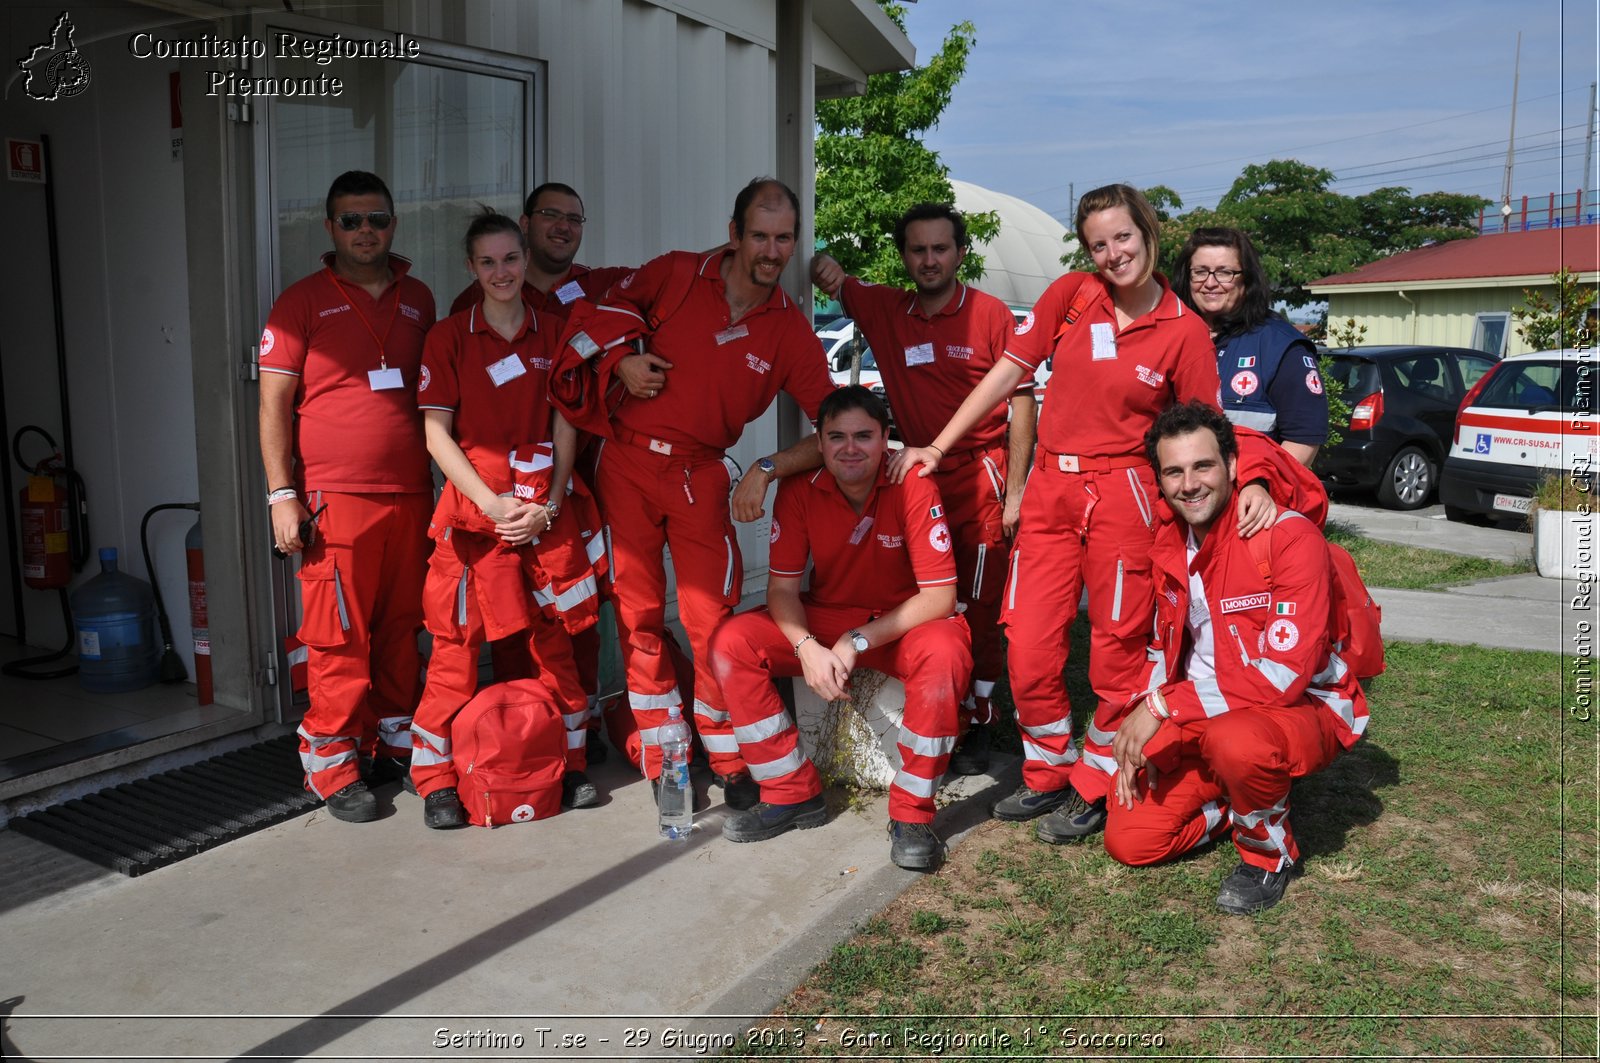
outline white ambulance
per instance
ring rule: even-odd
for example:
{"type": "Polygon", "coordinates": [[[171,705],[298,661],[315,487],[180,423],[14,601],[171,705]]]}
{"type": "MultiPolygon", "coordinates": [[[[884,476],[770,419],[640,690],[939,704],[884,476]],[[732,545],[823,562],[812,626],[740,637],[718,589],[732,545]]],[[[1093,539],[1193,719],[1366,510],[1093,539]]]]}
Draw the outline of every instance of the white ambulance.
{"type": "Polygon", "coordinates": [[[1503,516],[1527,513],[1537,483],[1548,474],[1594,477],[1600,449],[1600,353],[1592,348],[1537,352],[1505,358],[1465,395],[1456,418],[1454,439],[1444,465],[1439,494],[1450,520],[1478,515],[1503,516]]]}

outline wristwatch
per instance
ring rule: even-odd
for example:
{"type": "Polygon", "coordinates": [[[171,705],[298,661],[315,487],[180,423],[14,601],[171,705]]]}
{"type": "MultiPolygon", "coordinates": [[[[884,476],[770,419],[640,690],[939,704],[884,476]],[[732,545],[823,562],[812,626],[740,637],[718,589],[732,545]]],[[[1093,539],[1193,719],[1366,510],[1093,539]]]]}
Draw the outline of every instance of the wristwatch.
{"type": "Polygon", "coordinates": [[[868,650],[870,646],[869,642],[865,635],[858,630],[851,630],[849,633],[855,652],[862,653],[868,650]]]}
{"type": "Polygon", "coordinates": [[[561,511],[561,502],[553,501],[545,504],[548,522],[551,523],[558,517],[561,511]]]}
{"type": "Polygon", "coordinates": [[[755,462],[755,466],[768,477],[769,480],[776,479],[777,473],[775,462],[770,458],[764,457],[759,459],[755,462]]]}

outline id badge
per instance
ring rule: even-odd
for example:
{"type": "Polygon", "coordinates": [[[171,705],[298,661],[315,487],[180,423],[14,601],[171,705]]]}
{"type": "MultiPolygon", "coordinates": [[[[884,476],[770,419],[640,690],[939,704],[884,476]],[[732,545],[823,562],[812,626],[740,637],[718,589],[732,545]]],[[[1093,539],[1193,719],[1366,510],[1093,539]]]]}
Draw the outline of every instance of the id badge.
{"type": "Polygon", "coordinates": [[[488,373],[496,388],[526,374],[527,371],[518,353],[513,353],[491,364],[487,368],[488,373]]]}
{"type": "Polygon", "coordinates": [[[405,387],[403,375],[400,369],[392,367],[368,371],[370,390],[377,391],[399,389],[405,387]]]}
{"type": "Polygon", "coordinates": [[[1105,360],[1113,360],[1117,359],[1116,338],[1113,326],[1107,322],[1096,322],[1091,325],[1092,355],[1092,360],[1096,361],[1105,360]]]}
{"type": "Polygon", "coordinates": [[[574,280],[566,283],[555,291],[555,295],[563,305],[568,305],[585,294],[578,281],[574,280]]]}
{"type": "Polygon", "coordinates": [[[935,360],[934,348],[932,343],[924,343],[904,348],[905,363],[908,367],[926,364],[932,364],[935,360]]]}

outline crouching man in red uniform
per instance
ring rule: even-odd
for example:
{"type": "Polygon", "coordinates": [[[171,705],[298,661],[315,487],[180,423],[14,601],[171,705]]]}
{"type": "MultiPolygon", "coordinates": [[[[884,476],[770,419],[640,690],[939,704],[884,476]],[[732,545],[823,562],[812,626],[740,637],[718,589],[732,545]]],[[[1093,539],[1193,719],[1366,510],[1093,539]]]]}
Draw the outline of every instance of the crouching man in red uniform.
{"type": "Polygon", "coordinates": [[[1116,799],[1105,825],[1105,849],[1122,864],[1147,865],[1169,860],[1231,829],[1242,863],[1224,880],[1216,902],[1225,913],[1246,914],[1270,908],[1280,900],[1300,858],[1287,813],[1291,780],[1318,772],[1363,734],[1369,712],[1356,679],[1334,649],[1330,589],[1334,577],[1325,540],[1313,522],[1287,509],[1265,533],[1265,550],[1239,537],[1235,508],[1237,445],[1229,421],[1213,407],[1191,403],[1166,409],[1146,435],[1146,448],[1169,512],[1162,512],[1152,552],[1157,612],[1145,685],[1114,737],[1116,799]]]}
{"type": "Polygon", "coordinates": [[[760,787],[762,801],[724,821],[723,836],[734,842],[762,841],[792,829],[820,826],[826,817],[819,772],[797,747],[798,733],[771,680],[800,674],[819,697],[832,700],[849,696],[849,675],[858,664],[898,677],[907,689],[898,749],[902,763],[889,791],[891,859],[902,868],[931,869],[941,861],[945,847],[930,827],[936,811],[933,797],[959,734],[959,701],[967,690],[972,668],[969,629],[956,607],[956,567],[943,507],[932,480],[914,477],[894,485],[886,473],[888,414],[881,400],[859,385],[836,390],[820,404],[819,423],[824,469],[782,480],[774,503],[767,607],[731,617],[720,625],[711,641],[711,664],[726,698],[742,756],[760,787]],[[800,591],[808,557],[813,565],[810,591],[800,591]]]}

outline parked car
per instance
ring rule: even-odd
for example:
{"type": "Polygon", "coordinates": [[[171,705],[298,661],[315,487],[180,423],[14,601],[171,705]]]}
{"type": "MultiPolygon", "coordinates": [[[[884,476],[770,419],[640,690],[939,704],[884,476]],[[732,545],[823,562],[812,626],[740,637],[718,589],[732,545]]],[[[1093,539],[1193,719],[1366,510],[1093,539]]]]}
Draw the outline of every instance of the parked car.
{"type": "Polygon", "coordinates": [[[1596,458],[1600,365],[1593,350],[1554,350],[1512,356],[1500,362],[1469,391],[1459,407],[1452,444],[1445,462],[1439,497],[1450,520],[1480,515],[1502,516],[1527,513],[1538,479],[1550,472],[1593,471],[1596,458]]]}
{"type": "Polygon", "coordinates": [[[1438,346],[1376,346],[1329,350],[1332,378],[1342,385],[1344,400],[1352,409],[1351,421],[1338,444],[1321,448],[1312,469],[1329,483],[1374,490],[1380,503],[1389,508],[1407,510],[1425,506],[1434,492],[1453,435],[1455,415],[1464,395],[1497,364],[1488,353],[1438,346]]]}
{"type": "MultiPolygon", "coordinates": [[[[859,383],[868,388],[888,405],[888,401],[879,371],[872,351],[849,317],[835,319],[817,328],[817,335],[823,346],[830,376],[836,387],[851,383],[852,359],[858,343],[861,349],[859,383]]],[[[891,407],[891,438],[899,438],[891,407]]]]}

